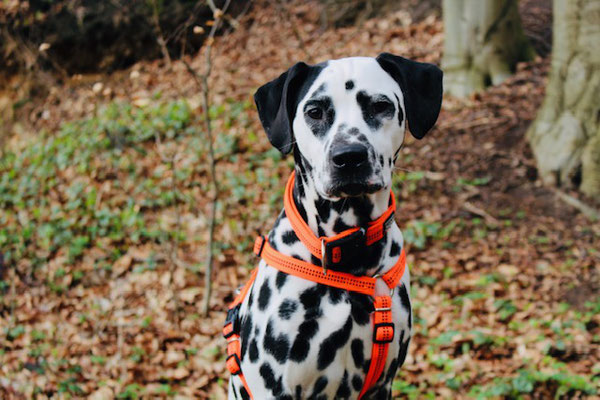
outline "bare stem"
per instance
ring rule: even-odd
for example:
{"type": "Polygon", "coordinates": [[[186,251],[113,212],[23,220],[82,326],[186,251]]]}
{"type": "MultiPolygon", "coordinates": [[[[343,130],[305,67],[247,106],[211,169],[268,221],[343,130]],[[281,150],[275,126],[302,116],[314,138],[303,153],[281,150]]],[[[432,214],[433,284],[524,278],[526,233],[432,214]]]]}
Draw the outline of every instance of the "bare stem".
{"type": "Polygon", "coordinates": [[[214,266],[214,255],[213,251],[214,243],[214,235],[216,220],[216,212],[218,204],[219,194],[219,186],[216,174],[216,161],[214,149],[214,138],[212,128],[212,122],[210,114],[210,90],[209,79],[212,69],[212,49],[215,35],[221,24],[226,11],[232,0],[227,0],[221,10],[217,8],[212,0],[206,0],[213,13],[214,17],[214,21],[209,34],[206,40],[205,57],[205,69],[203,74],[198,74],[184,59],[183,62],[187,69],[194,79],[196,83],[202,90],[203,112],[205,128],[208,141],[208,151],[209,173],[212,184],[212,192],[210,197],[211,203],[211,208],[209,216],[209,235],[207,245],[207,258],[205,274],[205,286],[204,297],[201,311],[204,316],[208,315],[210,307],[210,300],[212,292],[212,278],[214,266]]]}
{"type": "Polygon", "coordinates": [[[167,61],[167,65],[170,70],[171,66],[171,60],[169,52],[166,43],[167,43],[162,32],[160,25],[159,13],[157,0],[153,0],[152,3],[153,13],[152,18],[155,26],[157,37],[157,41],[161,49],[162,54],[164,59],[167,61]]]}

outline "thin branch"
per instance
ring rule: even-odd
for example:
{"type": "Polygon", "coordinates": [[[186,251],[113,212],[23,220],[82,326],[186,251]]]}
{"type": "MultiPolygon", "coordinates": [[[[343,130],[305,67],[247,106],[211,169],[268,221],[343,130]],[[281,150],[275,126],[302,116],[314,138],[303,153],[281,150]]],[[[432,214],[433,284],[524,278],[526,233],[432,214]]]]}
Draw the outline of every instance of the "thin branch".
{"type": "Polygon", "coordinates": [[[161,30],[160,23],[158,5],[158,0],[152,0],[152,6],[153,10],[152,19],[155,26],[157,37],[157,41],[161,49],[163,57],[167,62],[168,67],[170,70],[172,64],[169,52],[166,43],[167,43],[161,30]]]}
{"type": "Polygon", "coordinates": [[[198,74],[183,58],[182,60],[188,71],[202,91],[204,123],[208,141],[209,158],[209,173],[212,184],[211,207],[209,218],[209,234],[207,246],[207,258],[205,276],[205,286],[204,297],[201,311],[204,316],[208,315],[210,307],[210,299],[212,291],[212,278],[214,266],[214,255],[213,251],[214,243],[214,235],[216,220],[216,213],[218,202],[220,192],[216,174],[216,163],[214,147],[214,138],[212,128],[212,122],[210,114],[210,92],[209,79],[212,69],[212,49],[215,35],[221,24],[224,16],[232,0],[227,0],[222,9],[218,9],[212,0],[206,0],[209,6],[213,12],[214,20],[209,34],[206,40],[205,57],[205,70],[203,74],[198,74]]]}
{"type": "Polygon", "coordinates": [[[179,310],[180,312],[179,299],[175,285],[174,278],[176,270],[179,265],[177,254],[179,246],[179,238],[181,230],[181,212],[177,196],[176,164],[178,157],[177,146],[169,158],[163,154],[160,148],[162,144],[159,133],[155,131],[155,140],[158,154],[164,164],[165,163],[170,164],[171,180],[170,189],[174,199],[175,214],[176,218],[174,237],[170,241],[171,247],[169,252],[170,270],[170,280],[171,294],[174,306],[173,321],[178,327],[180,325],[179,310]]]}
{"type": "Polygon", "coordinates": [[[593,221],[600,221],[600,211],[597,210],[586,204],[574,197],[556,188],[552,188],[552,189],[556,196],[564,202],[573,207],[577,209],[588,218],[593,221]]]}

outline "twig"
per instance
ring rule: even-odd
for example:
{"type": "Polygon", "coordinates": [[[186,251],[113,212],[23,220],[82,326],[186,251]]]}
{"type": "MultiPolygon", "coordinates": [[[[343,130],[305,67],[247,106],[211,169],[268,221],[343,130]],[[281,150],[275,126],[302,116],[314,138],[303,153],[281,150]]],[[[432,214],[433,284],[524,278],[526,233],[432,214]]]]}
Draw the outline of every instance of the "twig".
{"type": "Polygon", "coordinates": [[[203,74],[198,74],[183,58],[182,60],[188,71],[202,91],[204,121],[208,142],[209,154],[210,178],[212,182],[212,186],[211,207],[209,219],[209,234],[207,246],[207,258],[205,276],[205,289],[203,302],[201,311],[204,316],[208,315],[212,290],[212,279],[214,259],[213,249],[214,245],[214,234],[216,218],[216,212],[219,195],[219,187],[216,175],[216,162],[214,150],[214,139],[212,129],[212,123],[209,111],[210,103],[209,101],[210,89],[208,80],[212,70],[212,61],[211,57],[215,34],[220,26],[224,15],[232,0],[227,0],[221,10],[217,8],[212,0],[206,0],[213,13],[214,21],[209,34],[206,40],[205,59],[205,70],[203,74]]]}
{"type": "Polygon", "coordinates": [[[569,205],[579,210],[583,214],[591,220],[596,221],[600,220],[600,211],[597,210],[586,204],[574,197],[556,188],[551,188],[557,197],[569,205]]]}
{"type": "Polygon", "coordinates": [[[177,258],[177,254],[179,245],[179,239],[181,228],[181,212],[177,198],[176,164],[178,155],[176,147],[170,157],[164,156],[159,148],[162,144],[159,133],[155,131],[155,140],[157,148],[157,151],[163,163],[170,163],[171,180],[171,184],[170,188],[174,198],[174,202],[176,221],[174,236],[176,236],[170,240],[171,246],[169,254],[170,268],[170,280],[169,284],[171,288],[174,306],[173,321],[178,327],[180,323],[179,312],[179,299],[175,286],[174,278],[176,270],[179,265],[177,258]]]}
{"type": "Polygon", "coordinates": [[[463,203],[463,208],[467,211],[473,214],[483,217],[486,221],[487,224],[499,226],[500,224],[498,220],[484,210],[478,207],[467,201],[463,203]]]}
{"type": "Polygon", "coordinates": [[[171,69],[171,60],[170,56],[162,30],[160,26],[159,14],[157,0],[153,0],[152,3],[153,12],[152,19],[155,26],[156,31],[157,35],[157,41],[161,49],[162,55],[163,53],[163,57],[167,62],[168,68],[171,69]]]}

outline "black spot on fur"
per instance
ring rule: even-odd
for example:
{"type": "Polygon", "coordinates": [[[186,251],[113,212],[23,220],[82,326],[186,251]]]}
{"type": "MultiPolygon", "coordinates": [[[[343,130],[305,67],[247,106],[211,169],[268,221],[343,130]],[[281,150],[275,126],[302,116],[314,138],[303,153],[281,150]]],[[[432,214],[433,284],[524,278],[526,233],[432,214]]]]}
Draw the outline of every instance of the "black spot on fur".
{"type": "Polygon", "coordinates": [[[310,341],[318,331],[318,319],[322,314],[320,306],[322,296],[323,296],[327,287],[322,285],[317,285],[305,290],[300,295],[300,301],[305,310],[304,316],[304,320],[298,328],[298,332],[290,350],[290,360],[298,362],[304,361],[308,355],[310,348],[310,341]]]}
{"type": "Polygon", "coordinates": [[[402,125],[404,118],[404,114],[402,108],[400,104],[400,101],[397,95],[395,94],[394,94],[397,101],[398,107],[398,120],[400,125],[402,125]]]}
{"type": "Polygon", "coordinates": [[[408,313],[408,322],[409,330],[412,326],[412,318],[411,314],[412,312],[411,308],[410,299],[405,285],[404,284],[400,287],[399,291],[399,295],[403,308],[407,309],[408,313]]]}
{"type": "Polygon", "coordinates": [[[407,354],[408,347],[410,342],[408,339],[404,342],[401,341],[404,339],[404,332],[403,330],[400,338],[400,342],[401,342],[397,359],[398,361],[398,367],[402,366],[405,361],[407,354]]]}
{"type": "Polygon", "coordinates": [[[302,400],[302,389],[301,385],[297,385],[295,389],[295,392],[296,400],[302,400]]]}
{"type": "Polygon", "coordinates": [[[366,375],[367,374],[370,367],[371,359],[367,359],[363,365],[363,371],[366,375]]]}
{"type": "Polygon", "coordinates": [[[277,380],[273,371],[273,370],[269,364],[264,362],[259,369],[259,372],[264,382],[264,386],[268,389],[271,390],[273,395],[277,397],[281,395],[283,390],[282,385],[282,379],[280,376],[277,380]]]}
{"type": "Polygon", "coordinates": [[[335,397],[337,399],[346,399],[350,397],[351,393],[351,391],[348,380],[348,373],[346,369],[344,372],[343,378],[337,391],[335,397]]]}
{"type": "Polygon", "coordinates": [[[327,202],[320,198],[316,200],[315,200],[314,204],[320,218],[323,223],[327,223],[328,220],[330,216],[330,213],[331,209],[327,203],[327,202]]]}
{"type": "Polygon", "coordinates": [[[324,229],[319,225],[318,228],[318,233],[319,237],[326,236],[325,233],[324,229]]]}
{"type": "MultiPolygon", "coordinates": [[[[398,363],[396,358],[394,358],[391,363],[385,376],[384,382],[386,383],[393,379],[396,373],[398,367],[398,363]]],[[[381,381],[381,377],[379,380],[381,381]]],[[[382,376],[384,375],[383,373],[382,376]]]]}
{"type": "Polygon", "coordinates": [[[395,257],[400,254],[400,248],[399,244],[395,241],[392,241],[392,242],[389,255],[391,257],[395,257]]]}
{"type": "Polygon", "coordinates": [[[363,134],[359,134],[357,138],[358,141],[362,143],[368,143],[368,141],[367,137],[363,134]]]}
{"type": "Polygon", "coordinates": [[[332,304],[337,304],[341,301],[343,297],[347,292],[344,291],[344,290],[332,287],[329,287],[329,297],[332,304]]]}
{"type": "Polygon", "coordinates": [[[318,324],[317,320],[311,319],[312,320],[305,321],[301,323],[298,329],[298,332],[290,350],[290,360],[297,362],[301,362],[305,360],[310,350],[310,341],[318,331],[318,324]]]}
{"type": "Polygon", "coordinates": [[[255,338],[253,338],[250,343],[248,347],[249,347],[248,353],[249,359],[252,363],[254,363],[258,360],[259,354],[257,342],[255,338]]]}
{"type": "Polygon", "coordinates": [[[351,351],[354,363],[356,367],[357,368],[361,368],[364,363],[364,345],[362,340],[357,338],[352,341],[351,346],[351,351]]]}
{"type": "Polygon", "coordinates": [[[373,310],[373,303],[367,295],[355,293],[350,293],[349,296],[351,307],[351,313],[352,317],[357,324],[362,326],[370,323],[370,314],[373,310]]]}
{"type": "Polygon", "coordinates": [[[319,394],[327,387],[328,381],[327,377],[325,376],[320,376],[315,383],[311,397],[312,398],[316,397],[319,394]]]}
{"type": "Polygon", "coordinates": [[[344,222],[341,217],[337,217],[333,228],[335,232],[341,232],[350,229],[351,227],[344,222]]]}
{"type": "Polygon", "coordinates": [[[260,310],[265,310],[269,302],[271,295],[271,288],[270,288],[268,280],[264,280],[259,293],[258,302],[258,306],[260,310]]]}
{"type": "Polygon", "coordinates": [[[281,289],[285,283],[287,279],[288,275],[285,273],[281,271],[278,271],[276,275],[276,279],[275,280],[277,289],[281,289]]]}
{"type": "Polygon", "coordinates": [[[293,314],[297,309],[298,304],[297,303],[297,302],[291,299],[285,299],[281,304],[279,308],[279,317],[284,320],[289,320],[293,314]]]}
{"type": "Polygon", "coordinates": [[[282,235],[282,241],[287,245],[292,245],[298,241],[299,240],[297,236],[293,230],[287,230],[289,231],[285,231],[282,235]]]}
{"type": "Polygon", "coordinates": [[[333,362],[336,354],[339,349],[345,346],[349,338],[353,322],[351,317],[349,316],[342,328],[334,332],[321,343],[318,355],[317,366],[319,370],[323,370],[333,362]]]}
{"type": "Polygon", "coordinates": [[[346,90],[352,90],[354,87],[354,82],[352,80],[348,80],[347,82],[346,80],[345,86],[346,90]]]}
{"type": "Polygon", "coordinates": [[[230,379],[229,384],[230,389],[229,389],[232,394],[233,392],[234,398],[236,400],[238,400],[239,399],[237,395],[237,393],[234,386],[233,381],[234,380],[230,379]]]}
{"type": "Polygon", "coordinates": [[[352,386],[356,392],[357,390],[359,393],[362,389],[363,382],[361,377],[360,376],[355,374],[352,379],[352,386]]]}
{"type": "Polygon", "coordinates": [[[390,394],[386,388],[387,387],[381,387],[375,392],[372,398],[377,399],[386,400],[388,399],[390,394]]]}
{"type": "Polygon", "coordinates": [[[248,310],[250,310],[252,306],[254,299],[254,285],[252,285],[252,288],[250,290],[248,302],[248,310]]]}
{"type": "Polygon", "coordinates": [[[242,386],[240,389],[240,394],[242,398],[242,400],[250,400],[250,397],[246,389],[242,386]]]}
{"type": "Polygon", "coordinates": [[[283,363],[287,360],[290,346],[288,338],[286,334],[281,334],[276,337],[273,334],[273,326],[272,328],[273,321],[269,320],[265,333],[264,337],[263,346],[266,352],[272,355],[279,363],[283,363]]]}
{"type": "Polygon", "coordinates": [[[347,131],[348,134],[354,136],[358,136],[360,133],[359,129],[355,127],[353,127],[347,131]]]}
{"type": "Polygon", "coordinates": [[[379,161],[382,168],[384,165],[384,159],[383,155],[379,155],[379,161]]]}
{"type": "MultiPolygon", "coordinates": [[[[308,218],[306,210],[304,206],[301,201],[299,201],[295,196],[295,200],[298,212],[303,220],[307,222],[308,218]]],[[[298,186],[297,184],[296,187],[298,186]]]]}
{"type": "Polygon", "coordinates": [[[242,326],[241,335],[241,358],[243,359],[245,355],[248,346],[247,345],[249,341],[249,337],[252,330],[253,324],[252,315],[249,313],[245,319],[242,326]]]}

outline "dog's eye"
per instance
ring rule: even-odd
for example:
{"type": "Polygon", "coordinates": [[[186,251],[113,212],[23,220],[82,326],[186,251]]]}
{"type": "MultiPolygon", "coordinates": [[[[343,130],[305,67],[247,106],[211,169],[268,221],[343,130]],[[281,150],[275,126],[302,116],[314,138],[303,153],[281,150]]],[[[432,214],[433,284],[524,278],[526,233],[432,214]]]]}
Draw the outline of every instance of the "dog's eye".
{"type": "Polygon", "coordinates": [[[323,116],[323,112],[320,108],[314,107],[307,110],[306,114],[312,119],[313,119],[317,120],[322,118],[323,116]]]}
{"type": "Polygon", "coordinates": [[[372,104],[372,110],[374,114],[379,114],[388,111],[391,105],[389,102],[385,101],[377,101],[372,104]]]}

